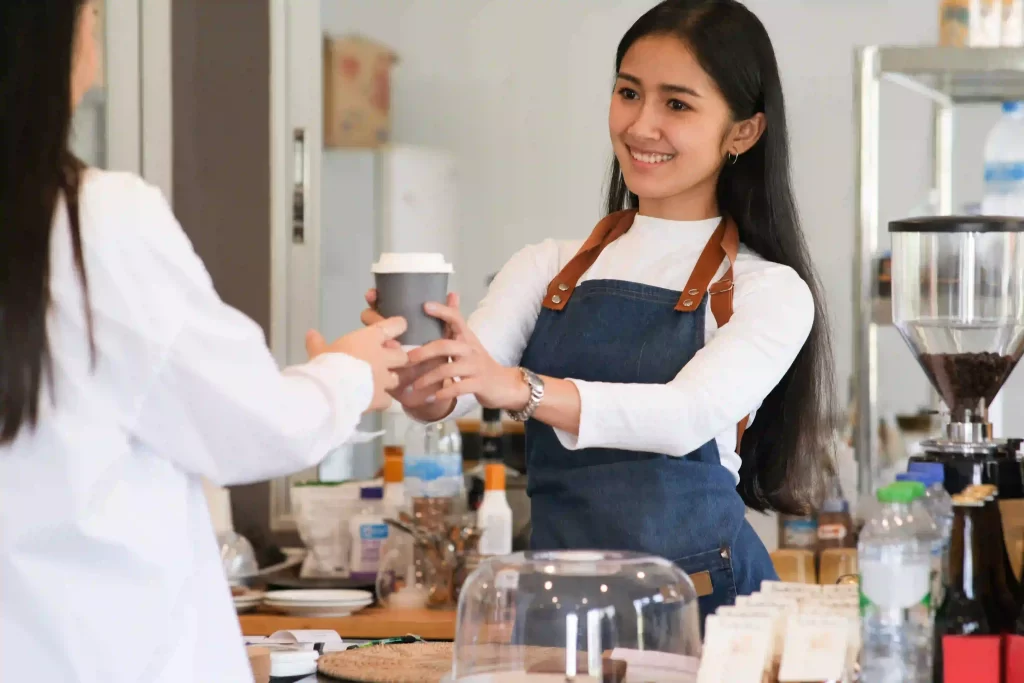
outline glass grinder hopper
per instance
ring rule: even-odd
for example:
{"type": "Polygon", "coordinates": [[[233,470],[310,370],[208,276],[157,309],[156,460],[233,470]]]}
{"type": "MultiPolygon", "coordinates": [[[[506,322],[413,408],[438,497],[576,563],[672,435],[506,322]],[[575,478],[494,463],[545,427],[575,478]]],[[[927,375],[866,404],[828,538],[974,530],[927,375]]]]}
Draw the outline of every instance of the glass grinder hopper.
{"type": "Polygon", "coordinates": [[[942,216],[894,221],[889,226],[892,239],[892,294],[894,323],[950,412],[944,437],[924,443],[924,454],[911,459],[944,464],[947,490],[957,493],[971,483],[988,483],[998,486],[1001,498],[1024,498],[1024,468],[1018,454],[1021,439],[994,439],[987,409],[1024,353],[1024,219],[993,217],[942,216]]]}

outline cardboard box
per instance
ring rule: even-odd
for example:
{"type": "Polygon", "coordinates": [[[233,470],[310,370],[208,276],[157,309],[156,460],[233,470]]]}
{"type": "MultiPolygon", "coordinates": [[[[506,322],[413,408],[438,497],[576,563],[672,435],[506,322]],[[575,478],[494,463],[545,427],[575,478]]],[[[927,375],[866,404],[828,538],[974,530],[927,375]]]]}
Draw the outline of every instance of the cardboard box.
{"type": "Polygon", "coordinates": [[[372,148],[379,147],[389,142],[391,129],[390,108],[391,69],[397,61],[395,53],[385,46],[361,36],[326,38],[324,48],[324,143],[326,147],[349,147],[372,148]]]}

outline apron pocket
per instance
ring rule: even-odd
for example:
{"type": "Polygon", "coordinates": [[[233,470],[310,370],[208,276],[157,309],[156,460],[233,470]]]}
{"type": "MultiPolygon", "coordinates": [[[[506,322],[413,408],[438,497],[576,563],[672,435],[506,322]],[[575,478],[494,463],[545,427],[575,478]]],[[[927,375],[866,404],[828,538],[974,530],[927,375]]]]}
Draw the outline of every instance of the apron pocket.
{"type": "Polygon", "coordinates": [[[721,548],[676,559],[672,562],[689,576],[697,592],[701,618],[702,632],[704,617],[713,613],[721,606],[734,604],[737,593],[736,584],[731,561],[731,550],[728,545],[721,548]]]}

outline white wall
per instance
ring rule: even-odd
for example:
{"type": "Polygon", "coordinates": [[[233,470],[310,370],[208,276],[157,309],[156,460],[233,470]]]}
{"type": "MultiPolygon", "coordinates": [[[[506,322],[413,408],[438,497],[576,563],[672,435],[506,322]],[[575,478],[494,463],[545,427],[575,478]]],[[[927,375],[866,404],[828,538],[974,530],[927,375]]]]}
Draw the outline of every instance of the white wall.
{"type": "MultiPolygon", "coordinates": [[[[399,142],[447,147],[456,153],[460,167],[461,249],[456,256],[467,306],[483,295],[484,279],[522,245],[549,237],[583,237],[601,215],[602,189],[611,155],[605,121],[617,42],[634,19],[655,3],[648,0],[321,0],[324,30],[334,34],[358,32],[387,43],[400,54],[393,85],[394,137],[399,142]]],[[[825,285],[833,324],[839,384],[843,397],[851,370],[854,167],[852,108],[854,46],[861,44],[919,44],[936,42],[937,0],[749,0],[748,5],[761,17],[773,38],[786,87],[797,193],[811,251],[825,285]]],[[[920,99],[889,85],[884,89],[882,221],[902,216],[925,198],[930,181],[930,111],[920,99]]],[[[912,410],[927,400],[926,383],[896,332],[884,329],[881,339],[882,410],[912,410]]],[[[995,115],[991,107],[966,112],[958,119],[956,155],[958,192],[954,204],[980,197],[982,139],[995,115]]]]}

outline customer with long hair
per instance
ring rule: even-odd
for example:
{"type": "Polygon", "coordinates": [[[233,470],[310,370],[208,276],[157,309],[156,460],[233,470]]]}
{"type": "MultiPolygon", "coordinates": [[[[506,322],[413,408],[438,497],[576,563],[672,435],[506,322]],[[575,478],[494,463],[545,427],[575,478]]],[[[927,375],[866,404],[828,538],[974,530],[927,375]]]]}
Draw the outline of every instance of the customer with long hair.
{"type": "Polygon", "coordinates": [[[0,10],[0,680],[81,683],[249,683],[252,679],[202,489],[202,476],[220,484],[250,483],[311,467],[350,436],[364,411],[385,407],[406,355],[392,339],[405,330],[403,319],[388,320],[328,344],[315,332],[306,338],[311,362],[279,371],[257,324],[220,301],[204,268],[160,193],[132,175],[87,169],[68,150],[72,111],[97,76],[96,4],[88,0],[2,0],[0,10]]]}

